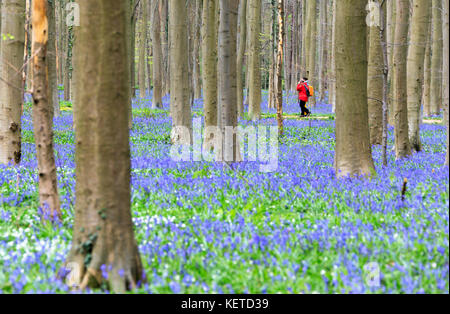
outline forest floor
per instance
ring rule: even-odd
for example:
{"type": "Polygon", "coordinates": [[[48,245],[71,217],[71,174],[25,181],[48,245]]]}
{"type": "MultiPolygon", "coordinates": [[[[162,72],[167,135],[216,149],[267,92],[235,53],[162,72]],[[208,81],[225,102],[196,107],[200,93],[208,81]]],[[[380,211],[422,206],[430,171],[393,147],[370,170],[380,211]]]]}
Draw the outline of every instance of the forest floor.
{"type": "MultiPolygon", "coordinates": [[[[390,151],[387,168],[381,165],[381,149],[375,146],[373,152],[377,175],[370,179],[360,178],[337,180],[333,169],[334,141],[334,119],[322,118],[311,121],[289,119],[285,120],[285,135],[279,146],[279,159],[277,172],[260,173],[260,163],[246,161],[230,169],[211,162],[173,162],[169,156],[171,119],[167,116],[168,98],[164,98],[164,110],[151,110],[151,95],[134,103],[134,125],[131,132],[132,172],[132,211],[136,236],[148,281],[135,293],[345,293],[449,293],[449,169],[441,167],[445,160],[446,130],[443,125],[423,124],[421,132],[424,151],[398,162],[390,151]],[[401,200],[401,189],[404,177],[409,180],[405,200],[401,200]]],[[[58,225],[42,224],[38,209],[36,160],[30,108],[27,104],[23,122],[23,163],[17,168],[0,166],[0,293],[68,292],[67,287],[56,275],[67,255],[72,239],[75,176],[73,118],[71,111],[65,111],[55,121],[55,144],[59,188],[64,218],[58,225]]],[[[276,125],[272,110],[267,109],[266,92],[263,99],[264,116],[259,125],[276,125]]],[[[285,107],[288,117],[299,113],[294,95],[285,98],[285,107]]],[[[319,104],[312,114],[330,117],[330,105],[319,104]]],[[[194,117],[201,111],[202,100],[196,100],[194,117]]],[[[389,127],[389,146],[393,145],[393,130],[389,127]]],[[[241,119],[243,125],[250,123],[241,119]]]]}

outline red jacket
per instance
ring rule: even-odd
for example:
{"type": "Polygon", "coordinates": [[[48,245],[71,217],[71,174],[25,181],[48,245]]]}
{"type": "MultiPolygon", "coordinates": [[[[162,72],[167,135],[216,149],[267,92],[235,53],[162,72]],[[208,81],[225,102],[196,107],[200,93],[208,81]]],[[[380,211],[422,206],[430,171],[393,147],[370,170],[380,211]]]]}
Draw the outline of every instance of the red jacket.
{"type": "Polygon", "coordinates": [[[297,90],[299,93],[299,100],[303,101],[308,102],[308,98],[306,90],[307,86],[305,83],[301,83],[297,85],[297,90]]]}

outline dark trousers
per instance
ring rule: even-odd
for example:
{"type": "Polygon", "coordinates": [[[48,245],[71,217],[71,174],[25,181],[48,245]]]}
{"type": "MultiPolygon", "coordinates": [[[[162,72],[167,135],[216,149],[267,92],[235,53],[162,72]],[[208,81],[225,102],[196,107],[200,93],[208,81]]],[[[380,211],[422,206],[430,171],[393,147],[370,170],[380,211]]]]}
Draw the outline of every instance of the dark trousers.
{"type": "Polygon", "coordinates": [[[301,109],[301,116],[306,116],[310,114],[310,112],[307,108],[306,106],[306,102],[301,100],[299,100],[299,104],[301,109]]]}

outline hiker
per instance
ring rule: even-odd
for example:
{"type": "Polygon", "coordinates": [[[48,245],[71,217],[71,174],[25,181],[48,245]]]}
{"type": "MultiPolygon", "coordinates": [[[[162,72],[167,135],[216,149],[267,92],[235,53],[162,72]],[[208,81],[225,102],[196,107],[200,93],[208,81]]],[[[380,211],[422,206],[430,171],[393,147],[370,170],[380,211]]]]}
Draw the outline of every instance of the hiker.
{"type": "Polygon", "coordinates": [[[311,113],[306,106],[306,102],[307,103],[310,96],[311,96],[310,91],[308,84],[308,78],[303,78],[299,83],[297,87],[297,91],[299,92],[299,103],[301,110],[301,117],[307,117],[311,115],[311,113]]]}

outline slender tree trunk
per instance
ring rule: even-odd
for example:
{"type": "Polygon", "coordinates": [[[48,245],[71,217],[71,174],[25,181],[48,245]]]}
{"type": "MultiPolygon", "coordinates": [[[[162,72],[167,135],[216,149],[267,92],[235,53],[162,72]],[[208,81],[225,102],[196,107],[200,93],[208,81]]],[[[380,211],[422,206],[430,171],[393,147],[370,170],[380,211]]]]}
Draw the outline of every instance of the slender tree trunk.
{"type": "Polygon", "coordinates": [[[388,129],[388,100],[389,102],[388,93],[388,80],[389,72],[388,49],[387,37],[386,35],[387,31],[387,27],[386,16],[387,8],[386,1],[384,1],[384,5],[380,13],[380,40],[382,49],[383,61],[383,92],[382,99],[383,103],[382,106],[382,162],[384,166],[387,166],[387,151],[388,129]]]}
{"type": "Polygon", "coordinates": [[[394,119],[394,78],[393,61],[395,42],[396,17],[396,0],[387,0],[387,32],[388,50],[389,72],[388,85],[389,83],[389,106],[388,110],[389,124],[394,125],[395,124],[394,119]]]}
{"type": "Polygon", "coordinates": [[[139,54],[139,82],[140,98],[142,99],[146,97],[146,67],[147,69],[146,62],[147,62],[146,58],[146,54],[147,48],[146,50],[147,39],[148,17],[148,0],[140,0],[140,8],[141,18],[140,31],[139,54]]]}
{"type": "MultiPolygon", "coordinates": [[[[316,88],[318,79],[315,77],[316,73],[316,59],[317,37],[317,21],[316,17],[317,5],[317,1],[308,1],[307,4],[308,8],[307,13],[308,27],[307,32],[309,31],[308,38],[309,36],[309,49],[307,52],[308,56],[307,69],[307,75],[312,86],[316,88]]],[[[312,97],[310,97],[309,102],[310,106],[316,106],[315,96],[312,97]]]]}
{"type": "Polygon", "coordinates": [[[223,145],[222,156],[218,159],[227,162],[232,162],[239,161],[239,149],[237,133],[234,132],[237,125],[237,103],[236,76],[237,70],[236,65],[237,61],[236,54],[237,23],[239,4],[239,0],[220,0],[220,22],[218,40],[218,75],[218,120],[223,136],[223,145]]]}
{"type": "Polygon", "coordinates": [[[420,137],[420,117],[423,84],[424,68],[424,60],[429,19],[429,0],[414,0],[413,2],[411,26],[411,36],[407,62],[407,89],[408,111],[409,133],[410,144],[415,151],[419,152],[422,148],[420,137]]]}
{"type": "Polygon", "coordinates": [[[327,61],[326,63],[327,53],[326,45],[327,39],[327,0],[321,0],[320,3],[319,17],[320,33],[320,37],[318,41],[320,45],[319,54],[318,75],[319,73],[318,84],[318,97],[320,102],[324,102],[325,98],[326,74],[326,69],[327,61]]]}
{"type": "Polygon", "coordinates": [[[24,57],[24,48],[25,34],[24,30],[25,14],[25,4],[23,0],[3,0],[1,14],[2,34],[8,34],[12,37],[0,38],[1,43],[0,48],[0,164],[19,164],[21,160],[21,109],[23,100],[22,95],[22,71],[20,70],[24,57]]]}
{"type": "MultiPolygon", "coordinates": [[[[204,2],[203,8],[202,19],[202,76],[203,84],[204,104],[205,128],[217,126],[218,116],[217,109],[217,85],[217,29],[216,18],[217,14],[216,7],[216,0],[209,0],[204,2]]],[[[205,138],[205,146],[209,146],[209,143],[213,140],[212,136],[205,138]]]]}
{"type": "Polygon", "coordinates": [[[277,119],[279,136],[282,136],[284,134],[283,111],[283,96],[282,79],[283,57],[283,43],[285,35],[284,16],[284,0],[278,0],[278,28],[279,32],[278,39],[277,60],[276,73],[276,91],[277,95],[276,99],[277,107],[277,119]]]}
{"type": "Polygon", "coordinates": [[[134,235],[130,206],[130,154],[127,107],[130,98],[128,46],[126,34],[128,21],[125,2],[118,2],[112,7],[109,0],[80,0],[81,19],[85,24],[80,28],[79,37],[80,43],[77,47],[75,66],[80,66],[79,76],[79,105],[74,113],[78,126],[76,130],[76,192],[75,219],[73,231],[73,243],[66,262],[68,267],[72,270],[68,284],[83,289],[87,287],[99,287],[105,282],[115,293],[123,293],[131,288],[136,288],[138,282],[143,279],[143,269],[134,235]],[[91,57],[83,61],[80,57],[87,55],[91,57]],[[105,271],[109,276],[103,277],[105,271]]]}
{"type": "Polygon", "coordinates": [[[336,32],[336,73],[337,77],[336,96],[336,144],[335,167],[337,176],[341,177],[357,175],[371,175],[375,170],[371,150],[368,121],[367,88],[366,19],[366,1],[354,0],[336,1],[336,30],[347,30],[336,32]]]}
{"type": "Polygon", "coordinates": [[[153,0],[152,6],[153,8],[152,12],[153,16],[152,38],[153,52],[153,96],[152,103],[153,109],[162,108],[162,94],[163,72],[163,59],[161,41],[160,11],[162,6],[161,0],[153,0]]]}
{"type": "Polygon", "coordinates": [[[441,110],[442,100],[442,51],[443,47],[442,40],[442,0],[432,0],[432,12],[433,20],[432,18],[433,27],[432,57],[431,64],[431,86],[430,95],[431,115],[439,115],[441,110]]]}
{"type": "Polygon", "coordinates": [[[333,19],[332,26],[332,41],[331,46],[332,44],[331,50],[332,48],[331,55],[331,76],[330,97],[330,101],[332,105],[332,112],[335,112],[336,106],[336,74],[335,63],[336,47],[335,43],[336,33],[336,11],[337,1],[339,0],[333,0],[333,16],[332,21],[333,19]]]}
{"type": "MultiPolygon", "coordinates": [[[[136,96],[136,59],[135,61],[136,53],[136,35],[137,15],[137,11],[136,0],[131,0],[130,19],[131,26],[130,30],[131,36],[130,35],[131,44],[130,59],[131,75],[130,79],[131,87],[131,97],[134,99],[136,96]]],[[[129,124],[131,124],[132,118],[132,109],[130,105],[129,112],[129,117],[130,119],[129,124]]]]}
{"type": "Polygon", "coordinates": [[[407,98],[407,73],[406,69],[408,24],[409,20],[409,0],[397,0],[396,7],[396,21],[395,42],[393,64],[394,62],[394,106],[395,128],[395,144],[396,158],[399,159],[407,157],[411,154],[411,147],[409,142],[408,125],[407,98]]]}
{"type": "Polygon", "coordinates": [[[194,99],[198,99],[201,98],[201,81],[200,58],[200,41],[201,33],[200,35],[201,24],[202,0],[196,0],[195,5],[194,31],[193,54],[194,61],[193,68],[193,75],[194,95],[194,99]]]}
{"type": "Polygon", "coordinates": [[[47,54],[48,62],[48,74],[49,86],[48,96],[49,105],[55,116],[59,116],[60,112],[59,107],[58,95],[57,80],[57,65],[56,36],[55,4],[53,0],[48,0],[48,8],[47,12],[48,16],[48,56],[47,54]]]}
{"type": "Polygon", "coordinates": [[[45,215],[51,218],[61,217],[60,204],[57,183],[57,176],[54,152],[53,147],[53,108],[50,107],[48,91],[48,62],[47,53],[48,39],[47,0],[33,0],[32,21],[32,27],[33,31],[32,38],[33,42],[32,46],[33,66],[33,121],[36,150],[38,164],[39,192],[40,205],[45,215]]]}
{"type": "Polygon", "coordinates": [[[168,42],[169,38],[169,26],[168,11],[169,1],[161,1],[160,15],[161,19],[161,42],[163,57],[163,95],[167,95],[170,91],[170,78],[169,55],[169,46],[168,42]]]}
{"type": "MultiPolygon", "coordinates": [[[[368,72],[368,101],[369,117],[370,139],[372,145],[378,145],[382,143],[382,108],[383,78],[383,58],[380,37],[380,26],[375,24],[369,27],[369,49],[368,72]]],[[[379,6],[378,2],[376,2],[369,0],[369,5],[379,6]]]]}
{"type": "MultiPolygon", "coordinates": [[[[247,11],[247,0],[240,0],[239,31],[239,36],[238,38],[239,42],[237,58],[237,97],[238,113],[238,117],[243,117],[244,113],[244,90],[243,92],[244,86],[244,75],[245,71],[243,71],[244,58],[247,38],[247,29],[246,25],[247,11]]],[[[205,50],[204,53],[208,53],[205,50]]],[[[205,69],[203,66],[203,72],[205,69]]]]}
{"type": "Polygon", "coordinates": [[[444,117],[444,121],[447,128],[447,150],[445,164],[447,167],[449,164],[449,103],[449,0],[444,0],[443,5],[443,97],[444,117]]]}
{"type": "Polygon", "coordinates": [[[71,81],[71,70],[72,58],[73,28],[71,27],[67,27],[66,34],[65,60],[64,71],[64,100],[68,102],[71,98],[71,85],[70,87],[71,81]]]}
{"type": "Polygon", "coordinates": [[[169,0],[169,24],[170,56],[170,92],[171,99],[170,108],[173,125],[171,137],[173,143],[190,144],[185,141],[186,134],[181,134],[184,128],[192,129],[189,83],[188,85],[188,69],[189,65],[188,42],[187,14],[188,12],[184,1],[174,0],[169,0]]]}
{"type": "Polygon", "coordinates": [[[261,70],[260,72],[261,64],[261,46],[260,42],[261,24],[261,0],[249,0],[249,21],[250,25],[249,30],[249,60],[248,64],[249,70],[249,119],[255,121],[261,119],[261,70]]]}
{"type": "Polygon", "coordinates": [[[430,93],[431,87],[431,45],[432,25],[433,24],[429,23],[427,29],[428,29],[427,33],[425,53],[424,60],[424,79],[422,96],[423,110],[423,116],[428,117],[431,115],[430,93]]]}

